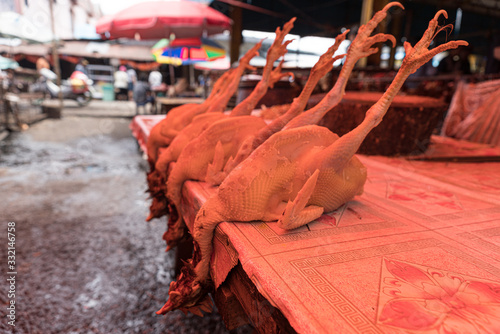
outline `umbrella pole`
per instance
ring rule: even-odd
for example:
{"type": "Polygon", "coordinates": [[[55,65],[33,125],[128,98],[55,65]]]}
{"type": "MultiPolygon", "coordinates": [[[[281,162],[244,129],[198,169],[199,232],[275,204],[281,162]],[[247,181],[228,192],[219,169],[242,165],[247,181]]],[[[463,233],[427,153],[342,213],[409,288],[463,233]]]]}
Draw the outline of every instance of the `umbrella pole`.
{"type": "Polygon", "coordinates": [[[173,85],[175,84],[175,73],[174,68],[172,64],[169,64],[170,81],[170,84],[173,85]]]}
{"type": "Polygon", "coordinates": [[[61,73],[58,53],[57,48],[57,44],[55,32],[55,28],[53,8],[53,1],[51,0],[49,2],[51,20],[52,38],[52,56],[54,64],[55,71],[57,78],[57,84],[59,88],[58,98],[59,100],[60,108],[64,107],[63,106],[63,95],[61,87],[61,73]]]}
{"type": "Polygon", "coordinates": [[[189,67],[189,74],[190,86],[192,89],[195,85],[194,70],[194,66],[192,64],[188,65],[189,67]]]}

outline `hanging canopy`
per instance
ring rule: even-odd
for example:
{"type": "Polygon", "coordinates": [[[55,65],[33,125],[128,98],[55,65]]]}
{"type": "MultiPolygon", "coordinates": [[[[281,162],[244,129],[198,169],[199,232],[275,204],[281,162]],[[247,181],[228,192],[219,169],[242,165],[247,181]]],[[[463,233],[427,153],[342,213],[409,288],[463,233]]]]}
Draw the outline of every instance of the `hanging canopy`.
{"type": "Polygon", "coordinates": [[[40,26],[23,16],[15,12],[8,11],[6,12],[0,12],[0,37],[13,38],[17,38],[32,43],[47,43],[53,41],[53,34],[44,26],[40,26]]]}

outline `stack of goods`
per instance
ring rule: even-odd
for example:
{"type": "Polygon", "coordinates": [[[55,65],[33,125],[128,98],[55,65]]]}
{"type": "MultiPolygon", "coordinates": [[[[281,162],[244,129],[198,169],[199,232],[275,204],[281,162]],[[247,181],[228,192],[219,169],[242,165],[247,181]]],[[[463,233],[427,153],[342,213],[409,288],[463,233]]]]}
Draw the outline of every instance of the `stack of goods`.
{"type": "Polygon", "coordinates": [[[500,146],[500,80],[493,80],[476,84],[472,83],[467,84],[462,81],[459,83],[455,92],[442,129],[442,135],[470,141],[493,145],[500,146]]]}

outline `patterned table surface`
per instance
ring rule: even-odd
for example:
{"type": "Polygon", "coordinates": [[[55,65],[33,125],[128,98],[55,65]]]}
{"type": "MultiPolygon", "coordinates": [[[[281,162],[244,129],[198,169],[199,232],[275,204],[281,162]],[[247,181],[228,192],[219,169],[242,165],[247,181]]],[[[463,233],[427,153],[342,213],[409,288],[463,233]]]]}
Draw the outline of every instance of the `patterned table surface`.
{"type": "MultiPolygon", "coordinates": [[[[273,222],[233,223],[224,222],[218,226],[214,242],[215,252],[212,265],[212,276],[216,285],[221,284],[232,267],[239,261],[261,294],[284,314],[298,333],[492,333],[500,331],[500,162],[470,163],[419,161],[396,158],[359,156],[368,169],[368,178],[364,194],[306,226],[292,231],[281,230],[273,222]]],[[[190,225],[199,206],[215,190],[203,183],[189,181],[184,188],[185,205],[181,210],[190,225]]],[[[442,153],[451,145],[459,148],[452,155],[456,155],[460,149],[474,144],[434,138],[433,145],[441,145],[438,151],[442,153]]],[[[467,155],[500,155],[500,149],[477,145],[477,150],[465,150],[467,155]]]]}

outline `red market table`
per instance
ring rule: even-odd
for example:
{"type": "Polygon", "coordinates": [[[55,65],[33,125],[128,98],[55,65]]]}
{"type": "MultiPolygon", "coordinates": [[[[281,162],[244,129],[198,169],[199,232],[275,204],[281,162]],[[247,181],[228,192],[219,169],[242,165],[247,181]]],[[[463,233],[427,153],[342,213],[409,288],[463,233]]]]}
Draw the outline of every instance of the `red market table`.
{"type": "MultiPolygon", "coordinates": [[[[389,333],[496,332],[500,326],[500,165],[500,148],[491,147],[434,136],[431,145],[425,154],[408,159],[373,156],[360,156],[360,160],[368,167],[368,177],[364,194],[306,226],[290,231],[281,230],[272,222],[226,222],[219,224],[215,233],[211,273],[216,289],[215,300],[228,326],[233,328],[249,319],[260,332],[291,330],[302,333],[389,333]]],[[[191,230],[195,215],[201,204],[216,190],[201,182],[187,181],[183,190],[183,203],[180,211],[191,230]]],[[[133,123],[145,122],[136,116],[133,123]]],[[[145,135],[141,140],[147,140],[147,129],[145,135]]]]}

